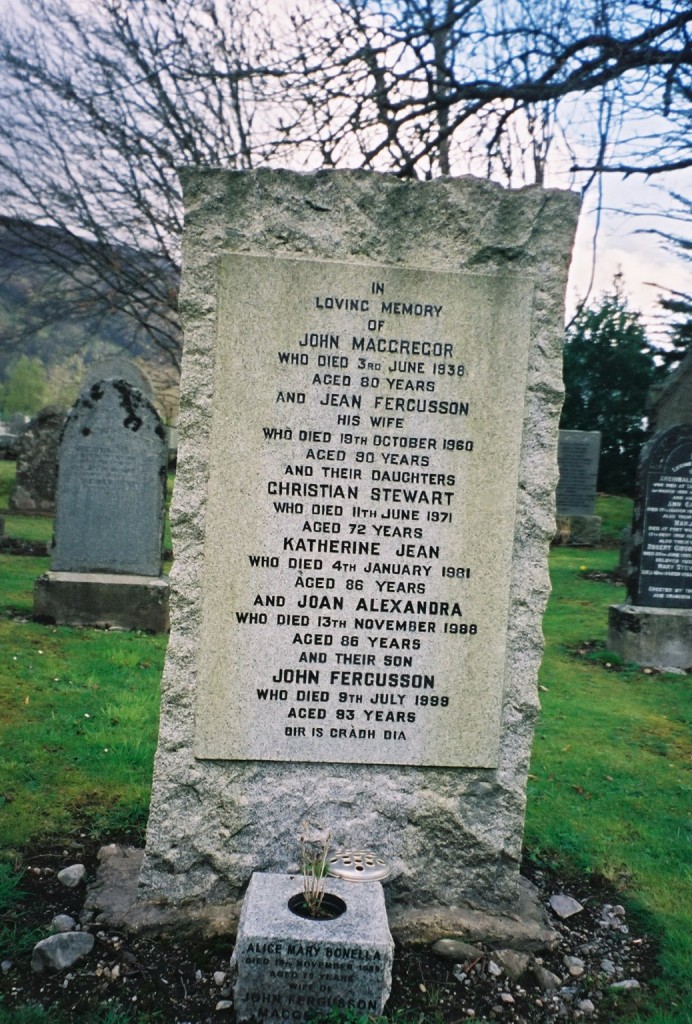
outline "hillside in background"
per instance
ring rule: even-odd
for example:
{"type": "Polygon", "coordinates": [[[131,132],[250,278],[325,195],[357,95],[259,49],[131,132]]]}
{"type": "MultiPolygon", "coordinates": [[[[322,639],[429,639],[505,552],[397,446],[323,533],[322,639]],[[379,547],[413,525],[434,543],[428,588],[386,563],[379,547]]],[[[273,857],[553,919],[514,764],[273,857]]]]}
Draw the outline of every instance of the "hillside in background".
{"type": "MultiPolygon", "coordinates": [[[[107,286],[97,279],[91,266],[104,252],[97,253],[97,245],[59,230],[0,216],[0,379],[4,377],[8,366],[21,355],[38,358],[46,368],[63,362],[76,353],[88,363],[97,358],[123,351],[147,361],[160,362],[162,354],[144,330],[138,328],[134,320],[110,301],[107,286]]],[[[141,264],[142,274],[151,273],[150,258],[131,250],[121,249],[107,254],[112,263],[126,264],[131,271],[141,264]]],[[[170,287],[175,288],[178,282],[171,280],[170,287]]]]}

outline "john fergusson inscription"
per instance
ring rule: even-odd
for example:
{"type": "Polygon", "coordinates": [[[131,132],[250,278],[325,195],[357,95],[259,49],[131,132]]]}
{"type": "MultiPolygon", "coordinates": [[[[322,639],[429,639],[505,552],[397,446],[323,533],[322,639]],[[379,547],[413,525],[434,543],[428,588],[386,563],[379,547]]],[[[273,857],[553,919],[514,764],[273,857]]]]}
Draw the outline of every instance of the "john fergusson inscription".
{"type": "Polygon", "coordinates": [[[214,389],[197,722],[197,757],[215,758],[489,767],[497,763],[512,550],[526,378],[532,283],[516,276],[459,275],[379,267],[227,255],[222,261],[219,280],[218,359],[214,389]]]}

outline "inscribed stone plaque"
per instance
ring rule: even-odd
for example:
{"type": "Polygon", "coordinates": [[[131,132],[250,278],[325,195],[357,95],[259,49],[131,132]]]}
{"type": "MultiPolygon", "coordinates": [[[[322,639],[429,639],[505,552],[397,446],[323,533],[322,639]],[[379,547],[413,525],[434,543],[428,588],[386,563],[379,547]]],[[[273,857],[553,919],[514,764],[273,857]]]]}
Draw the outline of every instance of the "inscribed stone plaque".
{"type": "Polygon", "coordinates": [[[214,391],[197,720],[197,757],[432,765],[495,765],[498,751],[511,560],[533,283],[517,276],[456,274],[226,255],[219,276],[218,361],[214,391]]]}
{"type": "Polygon", "coordinates": [[[51,566],[54,571],[81,572],[100,572],[157,576],[161,571],[167,453],[165,432],[156,410],[138,390],[121,380],[108,380],[92,384],[84,389],[69,414],[60,445],[54,546],[51,566]]]}
{"type": "Polygon", "coordinates": [[[172,621],[162,688],[161,722],[140,897],[202,906],[241,899],[253,870],[285,871],[301,820],[323,822],[340,846],[375,850],[393,866],[387,885],[388,913],[402,935],[410,925],[420,942],[460,932],[453,908],[466,899],[516,912],[528,761],[537,706],[536,675],[542,649],[541,620],[549,589],[546,554],[554,530],[557,430],[563,391],[564,286],[579,202],[574,195],[532,187],[514,192],[471,178],[419,182],[363,172],[183,171],[185,218],[181,312],[185,329],[178,470],[172,512],[176,559],[172,572],[172,621]],[[219,734],[235,713],[264,754],[288,760],[230,760],[231,743],[219,734]],[[311,729],[349,729],[381,730],[380,740],[333,737],[354,764],[306,759],[334,756],[311,729]],[[348,685],[356,676],[331,678],[331,672],[409,675],[409,687],[348,685]],[[309,550],[308,541],[380,544],[379,550],[309,550]],[[389,339],[452,346],[451,360],[444,351],[389,349],[389,339]],[[479,766],[427,766],[425,755],[446,760],[476,753],[479,766]],[[317,683],[274,677],[282,671],[320,672],[317,683]],[[390,759],[398,747],[402,763],[366,764],[365,748],[390,759]],[[485,670],[482,654],[498,662],[497,643],[506,653],[495,678],[485,670]],[[320,490],[269,493],[270,482],[320,490]],[[294,586],[299,579],[333,579],[334,586],[294,586]],[[435,687],[411,686],[413,676],[434,675],[435,687]],[[278,739],[275,751],[256,734],[266,728],[278,739]],[[423,491],[442,495],[435,503],[409,499],[423,491]],[[357,499],[321,489],[358,487],[357,499]],[[374,348],[353,349],[353,338],[374,338],[374,348]],[[519,445],[519,470],[510,486],[514,445],[519,445]],[[379,562],[394,567],[386,575],[364,569],[379,562]],[[409,600],[426,602],[425,611],[403,611],[409,600]],[[412,530],[411,535],[377,532],[373,526],[412,530]],[[257,698],[257,688],[279,692],[278,700],[257,698]],[[321,560],[321,566],[289,565],[288,559],[321,560]],[[369,723],[364,710],[394,717],[369,723]],[[299,616],[299,623],[277,624],[277,615],[299,616]],[[355,627],[356,618],[370,620],[377,629],[355,627]],[[501,714],[499,753],[492,737],[501,714]],[[415,400],[437,408],[390,404],[415,400]],[[312,606],[339,597],[344,605],[312,606]],[[375,471],[410,475],[372,478],[375,471]],[[503,573],[505,609],[498,608],[503,573]],[[407,739],[383,739],[384,729],[407,739]],[[397,713],[422,717],[397,722],[397,713]]]}
{"type": "Polygon", "coordinates": [[[596,496],[601,436],[599,431],[560,430],[558,437],[558,454],[559,480],[556,492],[556,509],[558,515],[569,516],[593,516],[596,496]]]}
{"type": "Polygon", "coordinates": [[[692,424],[687,424],[671,428],[654,437],[643,449],[637,473],[637,491],[633,527],[633,552],[634,572],[629,581],[630,597],[634,604],[660,608],[692,609],[692,424]]]}
{"type": "Polygon", "coordinates": [[[390,991],[394,943],[389,932],[383,890],[379,882],[352,883],[328,879],[325,888],[346,903],[346,913],[332,921],[297,917],[288,909],[288,899],[302,891],[302,878],[275,874],[254,873],[244,900],[232,962],[237,978],[234,993],[234,1008],[238,1020],[252,1019],[268,1024],[280,1024],[285,1021],[302,1022],[315,1014],[336,1008],[360,1010],[363,1015],[380,1016],[390,991]]]}

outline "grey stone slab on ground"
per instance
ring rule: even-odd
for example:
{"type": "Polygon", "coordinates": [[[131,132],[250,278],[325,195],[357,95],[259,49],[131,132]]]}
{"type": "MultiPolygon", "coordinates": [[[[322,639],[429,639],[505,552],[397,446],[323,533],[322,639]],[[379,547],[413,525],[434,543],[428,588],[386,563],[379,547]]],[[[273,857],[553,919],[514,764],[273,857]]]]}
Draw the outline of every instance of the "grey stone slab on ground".
{"type": "Polygon", "coordinates": [[[167,632],[169,625],[169,585],[166,577],[88,573],[51,572],[37,578],[34,585],[34,618],[39,621],[50,623],[130,630],[144,630],[156,633],[167,632]]]}
{"type": "Polygon", "coordinates": [[[608,615],[608,648],[621,656],[625,661],[647,667],[687,672],[692,671],[692,611],[684,609],[649,608],[638,604],[610,605],[608,615]]]}
{"type": "Polygon", "coordinates": [[[162,568],[162,538],[164,521],[167,451],[165,430],[155,409],[140,391],[120,380],[107,380],[89,385],[81,394],[68,416],[60,446],[55,536],[51,565],[53,571],[107,573],[158,576],[162,568]]]}
{"type": "Polygon", "coordinates": [[[596,496],[601,437],[600,431],[559,430],[558,439],[558,453],[559,479],[556,492],[557,516],[593,516],[596,496]]]}
{"type": "MultiPolygon", "coordinates": [[[[135,934],[172,935],[184,933],[205,938],[236,934],[243,900],[226,903],[174,905],[154,899],[142,900],[138,885],[144,850],[111,844],[98,852],[99,865],[95,881],[89,886],[85,908],[100,923],[135,934]]],[[[416,944],[434,943],[442,936],[463,936],[467,942],[482,942],[497,948],[511,947],[520,950],[536,951],[554,948],[560,938],[548,921],[535,888],[522,877],[519,897],[504,912],[483,911],[466,904],[441,909],[435,914],[426,907],[416,913],[408,913],[403,905],[389,917],[390,931],[397,942],[416,944]]]]}
{"type": "Polygon", "coordinates": [[[356,1010],[368,1015],[380,1016],[390,993],[394,946],[388,927],[383,891],[380,882],[350,883],[334,879],[327,880],[327,892],[340,898],[346,905],[345,912],[333,920],[305,919],[289,910],[289,898],[302,893],[302,877],[255,872],[252,877],[244,900],[231,965],[236,977],[234,989],[234,1008],[238,1020],[255,1020],[270,1024],[305,1020],[310,1014],[335,1008],[356,1010]]]}
{"type": "Polygon", "coordinates": [[[244,173],[184,173],[186,227],[181,305],[185,326],[178,474],[172,514],[176,555],[171,633],[164,676],[160,732],[140,896],[169,906],[240,901],[253,869],[284,872],[296,859],[296,832],[306,816],[329,828],[336,846],[373,850],[394,866],[387,888],[388,908],[404,934],[434,938],[459,934],[455,907],[476,902],[510,922],[521,896],[519,873],[529,753],[537,708],[536,675],[542,652],[541,621],[548,593],[547,548],[554,531],[565,279],[579,203],[575,195],[533,188],[514,193],[475,179],[411,182],[360,172],[302,174],[268,171],[244,173]],[[266,745],[263,755],[235,761],[233,750],[212,747],[195,729],[195,707],[203,708],[210,682],[221,721],[242,715],[243,738],[266,745]],[[495,400],[495,382],[504,389],[516,331],[517,352],[526,354],[513,416],[495,400]],[[468,714],[482,723],[480,743],[465,729],[455,738],[468,693],[468,714]],[[497,463],[498,425],[511,453],[497,463]],[[479,663],[478,647],[492,652],[493,672],[479,663]],[[353,537],[372,547],[365,551],[339,546],[353,537]],[[239,420],[229,394],[243,411],[240,433],[227,429],[239,420]],[[240,553],[237,562],[214,557],[231,549],[240,553]],[[285,301],[285,316],[272,306],[278,293],[285,301]],[[235,268],[249,287],[239,295],[235,268]],[[487,520],[497,531],[497,561],[487,520]],[[265,700],[258,690],[287,691],[265,700]],[[312,279],[330,287],[306,290],[312,279]],[[344,603],[318,606],[324,596],[344,603]]]}
{"type": "Polygon", "coordinates": [[[556,535],[553,544],[563,546],[594,546],[600,543],[602,521],[600,516],[566,516],[558,515],[556,519],[556,535]]]}
{"type": "Polygon", "coordinates": [[[17,445],[17,460],[15,481],[9,501],[9,509],[14,512],[35,512],[52,513],[55,508],[59,443],[66,417],[65,411],[50,405],[39,412],[21,431],[17,445]]]}
{"type": "Polygon", "coordinates": [[[583,911],[583,905],[571,896],[564,894],[556,894],[550,897],[550,905],[554,912],[562,919],[566,919],[574,915],[583,911]]]}
{"type": "Polygon", "coordinates": [[[96,878],[88,887],[83,920],[93,920],[113,928],[136,934],[174,936],[182,933],[207,938],[233,935],[237,929],[241,903],[169,907],[156,902],[138,899],[138,882],[144,850],[112,843],[99,850],[96,878]]]}

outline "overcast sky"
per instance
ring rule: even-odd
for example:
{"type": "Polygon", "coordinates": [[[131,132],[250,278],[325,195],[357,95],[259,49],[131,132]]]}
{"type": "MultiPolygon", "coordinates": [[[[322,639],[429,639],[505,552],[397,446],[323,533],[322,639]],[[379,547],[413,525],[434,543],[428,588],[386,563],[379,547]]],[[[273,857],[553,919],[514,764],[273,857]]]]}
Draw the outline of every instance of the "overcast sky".
{"type": "MultiPolygon", "coordinates": [[[[577,302],[583,299],[593,278],[590,297],[594,300],[612,285],[614,275],[621,271],[625,290],[633,308],[643,312],[652,340],[661,338],[661,314],[656,302],[664,287],[692,293],[691,264],[669,249],[650,231],[657,229],[690,236],[691,222],[672,221],[666,215],[674,204],[669,192],[692,196],[692,170],[645,179],[640,174],[624,178],[620,174],[603,175],[601,216],[598,234],[594,236],[599,195],[597,183],[593,183],[585,198],[567,294],[567,313],[571,317],[577,302]]],[[[569,152],[555,140],[548,155],[546,185],[579,188],[581,182],[570,173],[571,164],[582,155],[586,161],[593,155],[594,117],[589,100],[572,99],[568,114],[569,152]]],[[[655,154],[656,126],[635,110],[625,127],[636,151],[640,137],[655,154]]],[[[295,5],[296,0],[266,0],[278,24],[284,21],[286,8],[295,5]]],[[[30,4],[25,0],[5,0],[7,8],[15,11],[20,21],[26,23],[30,4]]],[[[483,172],[482,166],[456,164],[454,173],[483,172]]],[[[80,10],[94,10],[85,0],[71,0],[71,6],[80,10]]]]}

